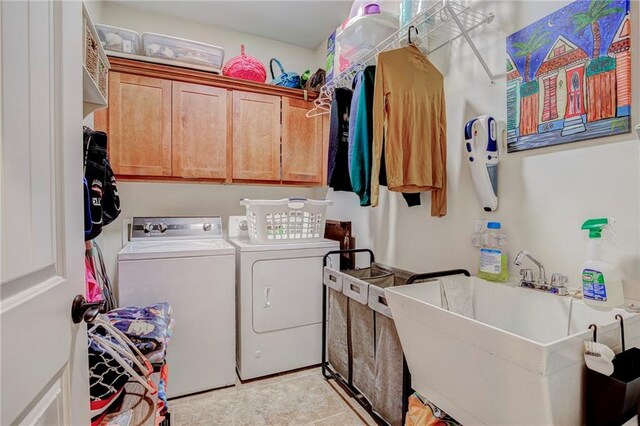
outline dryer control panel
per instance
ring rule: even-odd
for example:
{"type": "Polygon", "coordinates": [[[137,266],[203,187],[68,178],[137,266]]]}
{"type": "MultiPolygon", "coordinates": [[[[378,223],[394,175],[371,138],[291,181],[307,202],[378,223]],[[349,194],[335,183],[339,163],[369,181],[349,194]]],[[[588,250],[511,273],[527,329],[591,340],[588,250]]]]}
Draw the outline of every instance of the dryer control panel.
{"type": "Polygon", "coordinates": [[[223,238],[222,220],[220,216],[209,216],[207,217],[135,217],[132,219],[131,234],[131,240],[138,239],[161,238],[187,238],[191,239],[196,238],[223,238]]]}

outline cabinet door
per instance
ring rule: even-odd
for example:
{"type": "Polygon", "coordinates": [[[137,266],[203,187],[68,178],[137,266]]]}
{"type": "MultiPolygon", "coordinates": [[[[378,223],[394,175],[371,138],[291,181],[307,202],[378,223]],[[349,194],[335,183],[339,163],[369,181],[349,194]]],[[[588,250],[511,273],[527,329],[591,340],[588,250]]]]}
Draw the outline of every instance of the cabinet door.
{"type": "Polygon", "coordinates": [[[109,140],[110,160],[115,173],[121,175],[154,176],[171,176],[171,81],[161,79],[111,72],[110,76],[109,123],[109,140]]]}
{"type": "Polygon", "coordinates": [[[280,181],[280,148],[281,126],[280,122],[281,104],[281,98],[276,96],[233,91],[233,179],[248,181],[280,181]]]}
{"type": "Polygon", "coordinates": [[[283,98],[282,115],[282,181],[297,183],[315,183],[320,184],[322,180],[323,162],[323,121],[322,116],[307,118],[305,113],[313,107],[312,102],[283,98]]]}
{"type": "Polygon", "coordinates": [[[227,160],[229,137],[228,126],[228,101],[227,90],[201,85],[173,82],[172,129],[172,175],[187,178],[225,179],[227,175],[227,160]]]}

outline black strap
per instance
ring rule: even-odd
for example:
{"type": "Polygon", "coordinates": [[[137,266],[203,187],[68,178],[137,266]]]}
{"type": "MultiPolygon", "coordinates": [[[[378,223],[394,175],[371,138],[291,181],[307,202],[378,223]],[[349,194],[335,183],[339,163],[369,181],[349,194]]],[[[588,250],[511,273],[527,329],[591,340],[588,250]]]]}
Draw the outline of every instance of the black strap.
{"type": "Polygon", "coordinates": [[[273,79],[275,79],[275,75],[273,69],[273,63],[275,62],[278,66],[280,68],[281,74],[285,74],[285,71],[279,60],[275,58],[272,58],[270,61],[270,70],[272,78],[273,79]]]}

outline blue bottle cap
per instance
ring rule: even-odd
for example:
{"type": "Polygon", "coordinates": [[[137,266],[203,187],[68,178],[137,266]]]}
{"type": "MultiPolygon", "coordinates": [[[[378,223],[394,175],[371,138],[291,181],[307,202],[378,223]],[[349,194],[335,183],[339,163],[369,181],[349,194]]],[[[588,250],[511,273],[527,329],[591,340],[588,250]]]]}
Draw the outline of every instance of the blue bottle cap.
{"type": "Polygon", "coordinates": [[[501,229],[501,225],[500,222],[488,222],[487,227],[489,229],[501,229]]]}

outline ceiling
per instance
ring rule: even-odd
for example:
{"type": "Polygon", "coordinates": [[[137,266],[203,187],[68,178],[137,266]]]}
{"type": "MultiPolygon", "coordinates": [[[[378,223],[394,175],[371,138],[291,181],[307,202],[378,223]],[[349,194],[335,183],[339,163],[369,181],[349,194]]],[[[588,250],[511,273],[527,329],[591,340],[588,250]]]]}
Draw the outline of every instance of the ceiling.
{"type": "Polygon", "coordinates": [[[265,0],[207,1],[130,0],[110,0],[127,6],[174,16],[213,26],[234,30],[313,49],[319,46],[341,23],[348,16],[351,6],[352,0],[300,0],[278,1],[265,0]]]}

